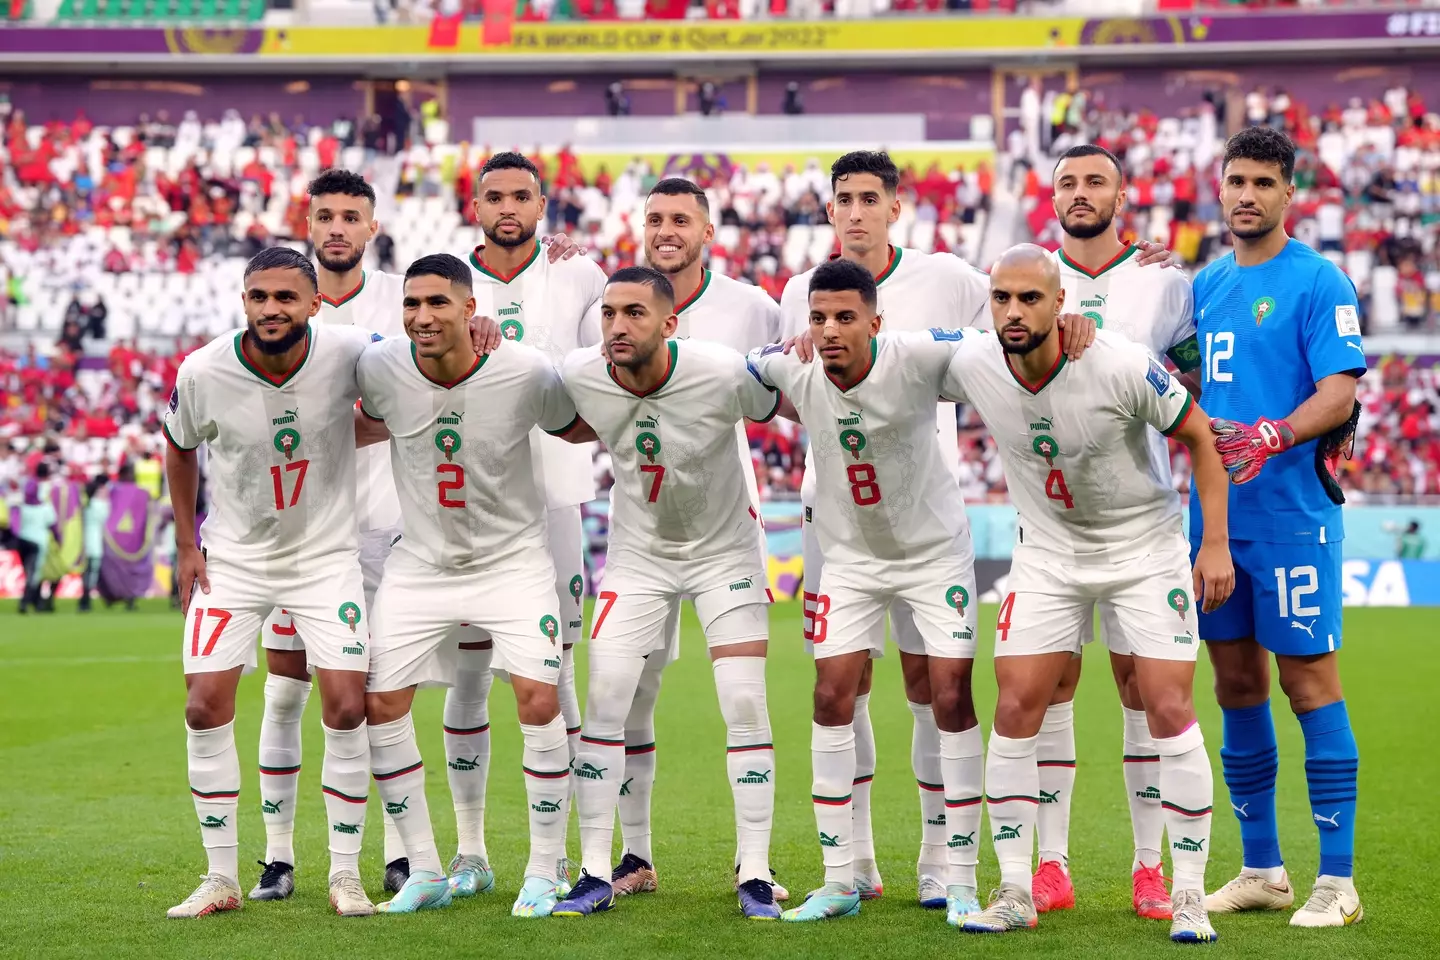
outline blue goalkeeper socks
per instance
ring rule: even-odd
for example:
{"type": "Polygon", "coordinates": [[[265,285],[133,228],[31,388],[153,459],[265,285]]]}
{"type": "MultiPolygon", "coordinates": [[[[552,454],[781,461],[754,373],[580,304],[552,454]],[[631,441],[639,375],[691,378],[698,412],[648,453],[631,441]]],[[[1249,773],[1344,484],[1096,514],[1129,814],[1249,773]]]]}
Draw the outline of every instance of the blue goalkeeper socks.
{"type": "Polygon", "coordinates": [[[1223,709],[1223,743],[1221,754],[1224,776],[1231,803],[1240,825],[1244,867],[1258,869],[1282,867],[1275,807],[1275,788],[1278,765],[1278,749],[1269,700],[1258,706],[1238,709],[1223,709]]]}
{"type": "Polygon", "coordinates": [[[1297,716],[1306,742],[1305,770],[1313,819],[1319,831],[1320,860],[1318,873],[1323,876],[1352,877],[1358,770],[1358,748],[1351,728],[1346,705],[1343,700],[1297,716]]]}

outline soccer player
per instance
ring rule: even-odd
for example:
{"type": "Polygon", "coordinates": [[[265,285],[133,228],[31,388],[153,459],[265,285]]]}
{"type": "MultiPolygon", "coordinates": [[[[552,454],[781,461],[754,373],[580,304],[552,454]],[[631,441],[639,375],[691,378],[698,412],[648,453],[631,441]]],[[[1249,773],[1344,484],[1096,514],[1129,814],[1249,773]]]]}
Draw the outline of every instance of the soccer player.
{"type": "Polygon", "coordinates": [[[475,352],[466,323],[475,310],[470,268],[458,258],[443,254],[420,258],[407,269],[404,300],[406,340],[381,341],[365,352],[358,369],[363,414],[385,424],[401,502],[402,534],[376,593],[371,669],[366,699],[373,773],[381,796],[402,837],[411,872],[399,895],[383,907],[391,913],[446,905],[453,896],[436,849],[425,797],[425,776],[409,711],[417,684],[453,684],[461,622],[483,629],[500,650],[515,693],[524,742],[523,763],[530,818],[531,849],[524,882],[511,913],[517,917],[547,917],[560,895],[556,870],[563,852],[570,782],[568,743],[557,697],[562,629],[545,524],[545,508],[532,463],[530,434],[537,426],[556,436],[584,428],[548,356],[533,348],[513,343],[484,358],[475,352]]]}
{"type": "MultiPolygon", "coordinates": [[[[1053,171],[1054,207],[1064,232],[1057,258],[1067,309],[1090,317],[1103,329],[1117,331],[1146,347],[1155,358],[1168,357],[1191,385],[1198,378],[1199,352],[1196,343],[1190,282],[1181,270],[1142,264],[1139,248],[1119,241],[1114,224],[1125,203],[1125,180],[1118,160],[1102,147],[1080,144],[1062,155],[1053,171]]],[[[1173,916],[1162,870],[1164,818],[1158,782],[1158,755],[1150,735],[1122,623],[1112,603],[1100,602],[1100,620],[1123,710],[1124,745],[1122,766],[1136,849],[1132,867],[1132,904],[1141,917],[1169,920],[1173,916]]],[[[1068,840],[1076,758],[1073,701],[1083,659],[1076,653],[1041,724],[1037,745],[1040,805],[1034,818],[1040,859],[1032,884],[1037,913],[1074,907],[1075,895],[1069,872],[1068,840]]],[[[1154,431],[1147,433],[1152,474],[1167,486],[1170,482],[1169,452],[1164,436],[1154,431]]],[[[1085,643],[1093,639],[1093,620],[1084,620],[1080,628],[1085,643]]]]}
{"type": "Polygon", "coordinates": [[[1081,626],[1100,599],[1108,602],[1122,628],[1106,641],[1124,638],[1159,759],[1159,786],[1172,840],[1175,868],[1172,940],[1206,942],[1216,939],[1203,905],[1212,797],[1211,768],[1193,706],[1195,598],[1212,610],[1230,596],[1234,575],[1226,548],[1226,479],[1202,413],[1193,415],[1194,400],[1142,345],[1103,329],[1082,362],[1066,364],[1057,323],[1065,302],[1058,265],[1043,248],[1026,243],[1003,254],[991,272],[991,309],[995,334],[964,330],[942,394],[973,405],[998,442],[1020,521],[1007,594],[1000,607],[995,654],[998,700],[986,767],[987,804],[1002,885],[986,911],[966,918],[962,929],[974,932],[1004,932],[1036,926],[1031,890],[1032,816],[1040,807],[1037,739],[1048,704],[1080,645],[1081,626]],[[1152,466],[1150,427],[1181,440],[1193,451],[1197,490],[1210,522],[1192,574],[1178,496],[1152,466]]]}
{"type": "MultiPolygon", "coordinates": [[[[1337,655],[1342,639],[1341,543],[1344,533],[1340,492],[1323,457],[1354,432],[1356,380],[1366,369],[1355,290],[1347,277],[1329,261],[1284,233],[1283,221],[1293,194],[1294,146],[1282,133],[1258,126],[1232,136],[1223,154],[1220,198],[1236,249],[1201,272],[1195,282],[1205,401],[1231,478],[1231,550],[1237,570],[1237,598],[1219,612],[1200,617],[1224,721],[1223,770],[1243,841],[1243,871],[1207,899],[1211,912],[1288,908],[1295,898],[1280,855],[1275,813],[1277,743],[1270,706],[1270,652],[1304,737],[1311,814],[1319,832],[1319,875],[1309,900],[1290,919],[1295,927],[1349,926],[1363,916],[1352,878],[1358,754],[1340,682],[1337,655]]],[[[1207,528],[1192,507],[1191,537],[1199,537],[1207,528]]]]}
{"type": "MultiPolygon", "coordinates": [[[[899,171],[886,152],[856,151],[839,157],[831,166],[833,196],[825,208],[838,240],[839,256],[870,269],[877,290],[878,310],[888,331],[922,331],[932,327],[962,327],[988,324],[986,275],[957,257],[892,246],[888,228],[900,218],[899,171]]],[[[922,656],[911,658],[905,651],[925,649],[910,609],[900,601],[891,608],[891,630],[901,654],[907,697],[914,720],[911,755],[920,798],[922,839],[917,866],[919,902],[930,908],[945,907],[950,839],[972,835],[979,827],[979,803],[946,810],[940,767],[940,734],[932,711],[928,669],[922,656]]],[[[863,899],[881,897],[884,885],[875,858],[869,801],[877,753],[868,708],[872,669],[865,665],[853,718],[857,767],[852,791],[856,885],[863,899]]],[[[828,629],[819,584],[826,564],[820,545],[814,449],[807,450],[802,499],[803,598],[807,647],[828,629]]],[[[781,298],[784,336],[795,337],[810,329],[812,312],[808,298],[814,270],[794,276],[787,284],[781,298]]],[[[983,769],[983,746],[979,729],[969,718],[957,747],[967,780],[966,797],[978,797],[983,769]]],[[[955,406],[947,401],[934,410],[942,460],[956,477],[959,467],[955,406]]],[[[978,850],[972,845],[961,848],[963,868],[957,882],[974,887],[978,850]]],[[[972,553],[968,521],[961,502],[956,509],[957,534],[972,553]]]]}
{"type": "Polygon", "coordinates": [[[576,768],[584,873],[569,896],[555,908],[556,916],[584,916],[613,906],[612,866],[613,826],[620,785],[632,776],[625,759],[625,726],[640,679],[649,663],[671,660],[669,627],[678,621],[680,600],[691,597],[706,634],[726,734],[726,766],[734,800],[739,856],[739,903],[746,918],[778,920],[769,866],[769,842],[773,823],[775,759],[767,708],[765,678],[770,594],[758,521],[744,482],[751,463],[735,449],[735,430],[744,418],[764,423],[775,415],[782,398],[750,372],[743,354],[699,339],[670,339],[677,325],[673,288],[664,274],[646,266],[620,269],[608,282],[601,310],[605,356],[586,348],[570,354],[563,367],[564,380],[580,414],[611,452],[615,476],[605,578],[590,638],[587,711],[576,768]]]}
{"type": "MultiPolygon", "coordinates": [[[[537,167],[519,153],[503,152],[493,155],[480,170],[473,210],[487,241],[469,254],[478,312],[498,320],[503,337],[541,350],[556,367],[570,350],[598,343],[599,303],[606,279],[599,265],[583,257],[555,260],[542,255],[536,233],[546,205],[537,167]]],[[[443,724],[459,841],[451,872],[455,893],[465,895],[487,889],[493,882],[483,837],[485,778],[490,753],[488,711],[492,653],[482,631],[472,631],[461,645],[460,665],[453,686],[447,692],[443,724]]],[[[573,760],[579,740],[581,717],[574,681],[572,646],[580,637],[584,585],[583,536],[580,505],[595,497],[590,448],[571,445],[536,430],[532,435],[532,457],[545,494],[549,548],[556,575],[555,588],[560,605],[563,653],[558,694],[568,733],[569,757],[573,760]]],[[[569,862],[560,864],[562,887],[568,890],[569,862]]]]}
{"type": "MultiPolygon", "coordinates": [[[[647,263],[666,275],[675,291],[689,291],[674,308],[678,321],[675,337],[720,343],[742,354],[779,338],[780,306],[759,288],[708,270],[702,258],[714,236],[706,194],[697,184],[682,178],[666,178],[654,184],[645,202],[644,237],[647,263]]],[[[669,657],[647,657],[625,725],[624,789],[618,802],[625,851],[611,879],[615,896],[656,891],[659,882],[652,852],[650,806],[657,760],[654,716],[663,669],[669,657]]],[[[743,423],[735,426],[747,491],[758,516],[761,503],[743,423]]],[[[678,654],[679,620],[668,626],[671,650],[678,654]]],[[[789,892],[776,883],[772,889],[776,900],[787,900],[789,892]]],[[[755,529],[763,548],[763,529],[755,529]]]]}
{"type": "Polygon", "coordinates": [[[855,704],[872,653],[884,645],[885,612],[903,601],[911,615],[915,632],[893,632],[912,690],[917,673],[926,676],[935,723],[943,804],[952,836],[943,847],[950,860],[932,866],[936,875],[950,879],[946,895],[951,921],[978,907],[973,876],[964,876],[966,853],[975,847],[975,829],[956,835],[956,814],[980,806],[980,748],[966,742],[980,739],[969,685],[975,649],[973,555],[959,490],[945,466],[935,425],[934,406],[954,342],[921,332],[881,334],[875,278],[867,267],[848,260],[832,260],[810,274],[810,336],[823,362],[808,364],[775,346],[750,355],[763,381],[789,397],[807,430],[814,459],[814,521],[826,564],[818,587],[813,645],[816,671],[812,733],[813,799],[825,867],[825,882],[804,904],[783,914],[785,920],[806,921],[856,914],[861,899],[852,806],[857,767],[855,704]]]}
{"type": "Polygon", "coordinates": [[[343,917],[374,913],[357,874],[371,764],[364,720],[364,687],[369,658],[355,515],[355,437],[356,363],[372,334],[353,328],[310,325],[321,305],[315,268],[303,255],[279,246],[261,252],[247,264],[243,297],[248,329],[211,342],[183,361],[163,426],[168,442],[166,468],[174,505],[178,587],[185,615],[184,655],[190,784],[209,860],[207,876],[191,896],[168,912],[171,917],[190,917],[239,908],[237,811],[240,772],[233,731],[236,690],[241,673],[254,666],[254,637],[271,610],[281,606],[295,619],[322,689],[325,753],[322,782],[330,829],[330,902],[343,917]],[[201,530],[205,551],[195,548],[194,509],[199,470],[194,450],[208,444],[210,492],[214,505],[201,530]],[[202,595],[191,603],[196,582],[202,595]]]}

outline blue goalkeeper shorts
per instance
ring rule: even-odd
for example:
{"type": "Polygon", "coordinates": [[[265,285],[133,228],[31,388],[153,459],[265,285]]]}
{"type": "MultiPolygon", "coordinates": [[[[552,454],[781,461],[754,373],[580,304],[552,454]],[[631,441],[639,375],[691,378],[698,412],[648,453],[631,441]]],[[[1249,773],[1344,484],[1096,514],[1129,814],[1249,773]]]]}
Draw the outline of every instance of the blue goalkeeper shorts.
{"type": "MultiPolygon", "coordinates": [[[[1199,636],[1209,643],[1254,637],[1264,648],[1278,655],[1310,656],[1340,649],[1342,637],[1342,543],[1279,544],[1231,539],[1230,548],[1236,578],[1235,589],[1228,601],[1212,614],[1199,613],[1199,636]]],[[[1198,555],[1199,542],[1191,541],[1191,562],[1198,555]]]]}

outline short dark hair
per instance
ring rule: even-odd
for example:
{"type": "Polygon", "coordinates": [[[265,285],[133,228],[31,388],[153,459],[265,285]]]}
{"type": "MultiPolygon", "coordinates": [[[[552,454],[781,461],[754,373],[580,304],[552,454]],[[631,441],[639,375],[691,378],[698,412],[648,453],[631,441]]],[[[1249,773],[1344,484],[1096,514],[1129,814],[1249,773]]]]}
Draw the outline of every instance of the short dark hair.
{"type": "Polygon", "coordinates": [[[652,188],[647,196],[661,195],[668,196],[693,196],[701,209],[709,216],[709,204],[707,195],[701,187],[692,181],[684,178],[676,177],[661,179],[652,188]]]}
{"type": "Polygon", "coordinates": [[[538,185],[542,182],[539,170],[535,163],[521,154],[511,151],[502,151],[491,156],[482,166],[477,178],[477,182],[491,171],[515,169],[526,171],[534,177],[538,185]]]}
{"type": "Polygon", "coordinates": [[[1238,159],[1250,160],[1264,164],[1275,164],[1280,167],[1282,181],[1288,184],[1292,181],[1296,152],[1294,143],[1282,132],[1271,127],[1255,126],[1240,131],[1229,138],[1226,143],[1222,163],[1222,175],[1231,162],[1238,159]]]}
{"type": "Polygon", "coordinates": [[[1113,164],[1120,179],[1123,180],[1125,176],[1123,167],[1119,159],[1110,150],[1095,144],[1080,144],[1070,148],[1060,155],[1052,169],[1052,179],[1060,164],[1066,160],[1090,156],[1103,156],[1113,164]]]}
{"type": "Polygon", "coordinates": [[[373,188],[361,175],[347,170],[333,168],[323,172],[312,180],[307,187],[307,195],[312,198],[325,195],[341,195],[353,197],[362,197],[370,202],[372,209],[376,203],[376,194],[373,188]]]}
{"type": "Polygon", "coordinates": [[[473,292],[473,279],[470,267],[463,261],[453,255],[442,253],[423,256],[412,262],[406,270],[404,277],[406,281],[419,276],[436,276],[447,280],[457,286],[473,292]]]}
{"type": "Polygon", "coordinates": [[[813,293],[817,291],[840,292],[853,290],[858,292],[863,302],[869,307],[874,308],[878,302],[877,288],[874,278],[868,269],[850,259],[837,258],[821,264],[812,274],[807,293],[813,293]]]}
{"type": "Polygon", "coordinates": [[[607,282],[607,287],[619,283],[634,283],[647,285],[666,302],[673,307],[675,300],[674,288],[668,277],[660,271],[648,266],[630,266],[616,271],[607,282]]]}
{"type": "Polygon", "coordinates": [[[862,150],[848,153],[836,159],[831,166],[832,191],[837,182],[854,174],[870,174],[879,178],[887,192],[893,194],[898,188],[900,180],[900,172],[887,152],[862,150]]]}
{"type": "Polygon", "coordinates": [[[246,282],[255,273],[267,270],[284,269],[294,269],[300,271],[310,282],[312,289],[318,290],[318,275],[313,262],[304,254],[285,246],[274,246],[263,250],[252,258],[247,264],[243,275],[246,282]]]}

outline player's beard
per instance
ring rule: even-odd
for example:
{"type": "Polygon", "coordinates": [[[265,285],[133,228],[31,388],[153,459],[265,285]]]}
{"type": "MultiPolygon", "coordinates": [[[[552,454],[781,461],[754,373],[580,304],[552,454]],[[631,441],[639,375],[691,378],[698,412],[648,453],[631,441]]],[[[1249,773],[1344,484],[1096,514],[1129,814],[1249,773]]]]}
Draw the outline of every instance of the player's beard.
{"type": "Polygon", "coordinates": [[[622,361],[615,360],[611,352],[612,341],[605,344],[605,351],[607,357],[613,365],[632,372],[642,369],[649,363],[664,342],[663,337],[647,343],[638,343],[629,339],[622,341],[633,349],[630,357],[622,361]]]}
{"type": "MultiPolygon", "coordinates": [[[[669,276],[673,277],[686,270],[695,263],[700,257],[702,252],[701,248],[696,247],[690,255],[677,265],[672,267],[661,267],[655,261],[651,260],[651,265],[665,273],[669,276]]],[[[649,251],[647,251],[647,260],[648,256],[649,251]]]]}
{"type": "Polygon", "coordinates": [[[1108,216],[1102,214],[1096,209],[1096,214],[1099,219],[1092,223],[1071,223],[1066,217],[1061,220],[1062,228],[1066,234],[1077,239],[1086,240],[1099,236],[1112,228],[1113,220],[1113,213],[1108,216]]]}
{"type": "Polygon", "coordinates": [[[361,244],[353,254],[338,258],[330,258],[326,256],[322,247],[316,249],[316,258],[321,268],[329,272],[340,274],[346,273],[353,269],[362,262],[366,249],[367,244],[361,244]]]}
{"type": "MultiPolygon", "coordinates": [[[[1004,353],[1018,355],[1025,355],[1036,349],[1050,337],[1050,329],[1042,332],[1029,331],[1028,339],[1022,344],[1013,344],[1002,336],[1000,340],[1004,353]]],[[[1004,327],[1000,332],[1004,333],[1004,327]]]]}
{"type": "Polygon", "coordinates": [[[538,226],[534,224],[527,227],[522,224],[520,232],[513,237],[503,237],[491,232],[489,228],[482,228],[488,244],[492,244],[503,248],[512,249],[522,246],[534,237],[538,226]]]}
{"type": "Polygon", "coordinates": [[[278,340],[263,340],[257,335],[255,325],[250,325],[248,332],[248,340],[259,352],[268,355],[279,355],[284,354],[301,342],[306,336],[309,330],[308,319],[298,322],[292,322],[289,331],[278,340]]]}
{"type": "Polygon", "coordinates": [[[1262,239],[1276,229],[1281,224],[1278,219],[1270,223],[1261,218],[1255,227],[1241,229],[1233,225],[1234,218],[1233,211],[1231,217],[1227,218],[1227,227],[1235,238],[1251,241],[1262,239]]]}

